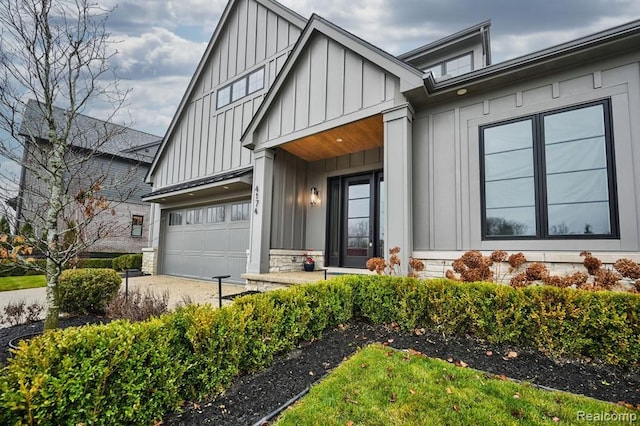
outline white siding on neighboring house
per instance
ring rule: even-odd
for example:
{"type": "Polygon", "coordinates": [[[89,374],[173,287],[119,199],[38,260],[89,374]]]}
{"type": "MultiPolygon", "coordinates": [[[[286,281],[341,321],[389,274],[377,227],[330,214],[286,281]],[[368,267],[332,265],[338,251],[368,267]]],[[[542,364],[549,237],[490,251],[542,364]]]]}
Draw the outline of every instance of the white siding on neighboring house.
{"type": "Polygon", "coordinates": [[[300,34],[301,29],[254,0],[241,0],[236,2],[227,19],[184,108],[171,133],[152,177],[154,190],[235,169],[251,165],[251,151],[241,146],[239,139],[261,102],[265,93],[286,61],[287,56],[300,34]],[[264,67],[264,88],[217,109],[217,91],[264,67]]]}

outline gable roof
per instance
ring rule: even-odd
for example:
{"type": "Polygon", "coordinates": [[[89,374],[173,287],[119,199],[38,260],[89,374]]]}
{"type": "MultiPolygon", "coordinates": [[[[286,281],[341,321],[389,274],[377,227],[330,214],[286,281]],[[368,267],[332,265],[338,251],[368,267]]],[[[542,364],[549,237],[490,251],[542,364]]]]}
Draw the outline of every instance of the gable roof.
{"type": "MultiPolygon", "coordinates": [[[[168,142],[187,105],[193,91],[215,47],[230,16],[233,9],[240,0],[230,0],[227,4],[224,10],[194,74],[191,79],[169,126],[145,179],[148,183],[150,177],[154,172],[164,152],[168,142]]],[[[308,21],[302,16],[290,9],[273,0],[255,0],[256,2],[302,29],[308,21]]]]}
{"type": "Polygon", "coordinates": [[[423,75],[422,71],[375,46],[347,31],[314,13],[307,24],[293,49],[242,136],[241,141],[246,148],[253,148],[253,141],[247,140],[248,136],[255,131],[286,81],[290,72],[295,69],[295,65],[316,33],[320,33],[338,43],[400,79],[400,88],[403,92],[423,86],[423,75]]]}
{"type": "MultiPolygon", "coordinates": [[[[71,132],[74,136],[70,141],[75,147],[92,150],[98,153],[115,156],[129,160],[144,162],[148,164],[152,161],[161,141],[161,137],[84,115],[79,113],[73,122],[71,132]],[[101,141],[100,146],[92,145],[97,141],[101,141]]],[[[48,140],[48,128],[43,111],[43,105],[37,101],[30,99],[25,108],[19,132],[21,136],[43,140],[48,140]]],[[[67,110],[54,106],[53,114],[59,118],[59,122],[65,122],[67,110]]]]}

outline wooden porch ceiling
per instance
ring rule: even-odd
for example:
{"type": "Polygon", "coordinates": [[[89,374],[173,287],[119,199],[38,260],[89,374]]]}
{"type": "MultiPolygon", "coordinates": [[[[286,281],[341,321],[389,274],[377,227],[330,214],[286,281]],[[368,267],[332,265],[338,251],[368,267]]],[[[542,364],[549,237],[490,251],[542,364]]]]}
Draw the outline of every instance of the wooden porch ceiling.
{"type": "Polygon", "coordinates": [[[383,146],[384,134],[383,116],[379,114],[361,120],[298,139],[280,146],[281,148],[309,162],[336,157],[373,148],[383,146]]]}

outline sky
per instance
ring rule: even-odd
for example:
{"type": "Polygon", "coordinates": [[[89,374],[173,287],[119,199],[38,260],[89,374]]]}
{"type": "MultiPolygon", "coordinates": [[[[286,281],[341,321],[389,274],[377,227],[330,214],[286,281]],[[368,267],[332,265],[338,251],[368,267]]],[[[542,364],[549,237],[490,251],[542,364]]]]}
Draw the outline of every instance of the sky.
{"type": "MultiPolygon", "coordinates": [[[[307,18],[314,12],[395,56],[489,19],[491,23],[492,62],[497,63],[523,55],[640,18],[640,0],[540,0],[534,1],[504,0],[280,0],[283,4],[307,18]]],[[[131,89],[127,106],[117,113],[116,119],[136,129],[163,136],[169,124],[226,5],[226,0],[97,0],[101,6],[114,9],[106,25],[118,52],[111,60],[124,88],[131,89]]],[[[85,113],[103,119],[107,112],[90,109],[85,113]]],[[[0,167],[11,173],[11,165],[3,163],[0,167]]]]}
{"type": "MultiPolygon", "coordinates": [[[[307,18],[315,13],[394,55],[403,53],[489,19],[491,24],[492,61],[496,63],[526,54],[640,18],[640,0],[540,0],[536,1],[504,0],[281,0],[281,3],[307,18]]],[[[226,0],[99,0],[105,7],[116,7],[108,22],[108,28],[114,40],[118,40],[118,54],[112,59],[125,86],[132,89],[128,107],[120,113],[120,119],[131,122],[134,128],[163,136],[225,7],[226,0]]]]}

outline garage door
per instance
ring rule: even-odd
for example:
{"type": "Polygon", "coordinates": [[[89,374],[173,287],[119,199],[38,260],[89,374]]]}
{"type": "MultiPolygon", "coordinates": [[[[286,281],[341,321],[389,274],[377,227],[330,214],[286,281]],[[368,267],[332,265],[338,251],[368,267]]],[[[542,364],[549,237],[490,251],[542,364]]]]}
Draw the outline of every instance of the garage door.
{"type": "Polygon", "coordinates": [[[230,281],[243,282],[240,276],[246,269],[246,251],[249,247],[250,209],[250,201],[237,202],[170,211],[166,216],[165,238],[161,269],[164,274],[205,279],[218,275],[231,275],[230,281]]]}

